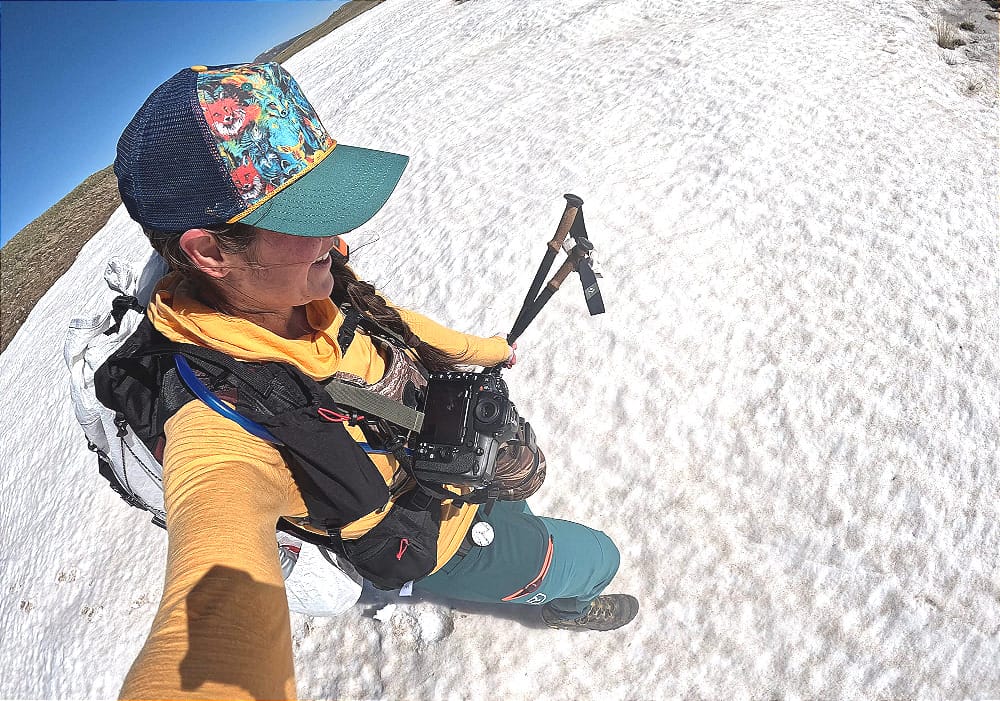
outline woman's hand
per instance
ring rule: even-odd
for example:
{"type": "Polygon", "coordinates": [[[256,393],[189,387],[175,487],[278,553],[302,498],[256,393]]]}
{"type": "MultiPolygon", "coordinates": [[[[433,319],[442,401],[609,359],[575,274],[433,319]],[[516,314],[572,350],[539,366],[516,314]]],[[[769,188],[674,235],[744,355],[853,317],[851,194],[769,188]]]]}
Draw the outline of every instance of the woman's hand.
{"type": "MultiPolygon", "coordinates": [[[[517,344],[516,340],[512,346],[508,346],[509,350],[508,358],[502,363],[501,362],[502,367],[509,369],[515,365],[517,361],[516,354],[517,344]]],[[[506,339],[506,336],[502,334],[497,334],[493,337],[506,339]]]]}

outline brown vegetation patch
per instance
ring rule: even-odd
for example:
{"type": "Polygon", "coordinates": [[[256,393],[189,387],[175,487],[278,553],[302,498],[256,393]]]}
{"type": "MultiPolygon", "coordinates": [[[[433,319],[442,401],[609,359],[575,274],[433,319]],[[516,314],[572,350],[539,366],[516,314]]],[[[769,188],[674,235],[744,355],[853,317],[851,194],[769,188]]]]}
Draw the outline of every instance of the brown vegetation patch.
{"type": "Polygon", "coordinates": [[[385,0],[354,0],[342,6],[323,22],[291,40],[284,45],[278,47],[277,53],[266,52],[260,55],[257,60],[275,61],[281,63],[300,51],[344,24],[370,9],[382,3],[385,0]]]}
{"type": "Polygon", "coordinates": [[[26,226],[0,249],[0,351],[5,349],[36,303],[59,277],[68,269],[85,243],[106,224],[108,219],[121,203],[112,166],[107,167],[92,175],[44,213],[26,226]]]}
{"type": "Polygon", "coordinates": [[[936,42],[942,48],[952,50],[960,46],[964,46],[967,42],[960,37],[956,28],[944,19],[939,19],[936,26],[936,42]]]}

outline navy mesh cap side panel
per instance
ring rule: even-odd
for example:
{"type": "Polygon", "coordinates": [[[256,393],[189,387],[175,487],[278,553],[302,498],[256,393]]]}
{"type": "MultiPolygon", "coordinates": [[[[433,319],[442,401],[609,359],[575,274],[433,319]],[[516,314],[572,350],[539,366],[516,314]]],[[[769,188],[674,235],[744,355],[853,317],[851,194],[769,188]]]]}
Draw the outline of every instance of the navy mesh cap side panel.
{"type": "Polygon", "coordinates": [[[224,222],[240,213],[245,206],[236,189],[207,130],[197,96],[197,73],[186,68],[157,88],[128,125],[120,138],[115,166],[121,196],[132,218],[145,226],[165,231],[179,231],[198,226],[224,222]]]}

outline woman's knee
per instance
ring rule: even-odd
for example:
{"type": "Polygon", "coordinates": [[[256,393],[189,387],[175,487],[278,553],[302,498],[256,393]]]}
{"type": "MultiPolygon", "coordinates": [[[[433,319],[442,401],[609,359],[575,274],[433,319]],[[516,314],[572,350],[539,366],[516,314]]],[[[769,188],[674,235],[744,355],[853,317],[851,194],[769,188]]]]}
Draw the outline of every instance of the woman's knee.
{"type": "Polygon", "coordinates": [[[620,552],[609,536],[603,532],[575,522],[541,517],[548,531],[554,538],[556,559],[572,562],[571,568],[581,574],[586,572],[588,577],[602,581],[610,581],[620,566],[620,552]]]}
{"type": "Polygon", "coordinates": [[[612,578],[617,572],[621,562],[620,552],[615,544],[608,535],[601,531],[594,531],[595,537],[603,556],[604,565],[608,572],[608,579],[612,578]]]}

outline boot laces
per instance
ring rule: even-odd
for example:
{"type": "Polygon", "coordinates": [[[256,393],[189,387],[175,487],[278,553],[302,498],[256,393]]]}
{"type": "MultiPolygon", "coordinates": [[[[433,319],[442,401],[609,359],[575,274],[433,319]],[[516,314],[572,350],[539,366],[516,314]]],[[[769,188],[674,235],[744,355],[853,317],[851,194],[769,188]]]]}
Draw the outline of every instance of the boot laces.
{"type": "Polygon", "coordinates": [[[617,613],[617,606],[614,598],[601,596],[594,600],[586,613],[581,618],[577,619],[580,623],[598,622],[613,619],[617,613]]]}

